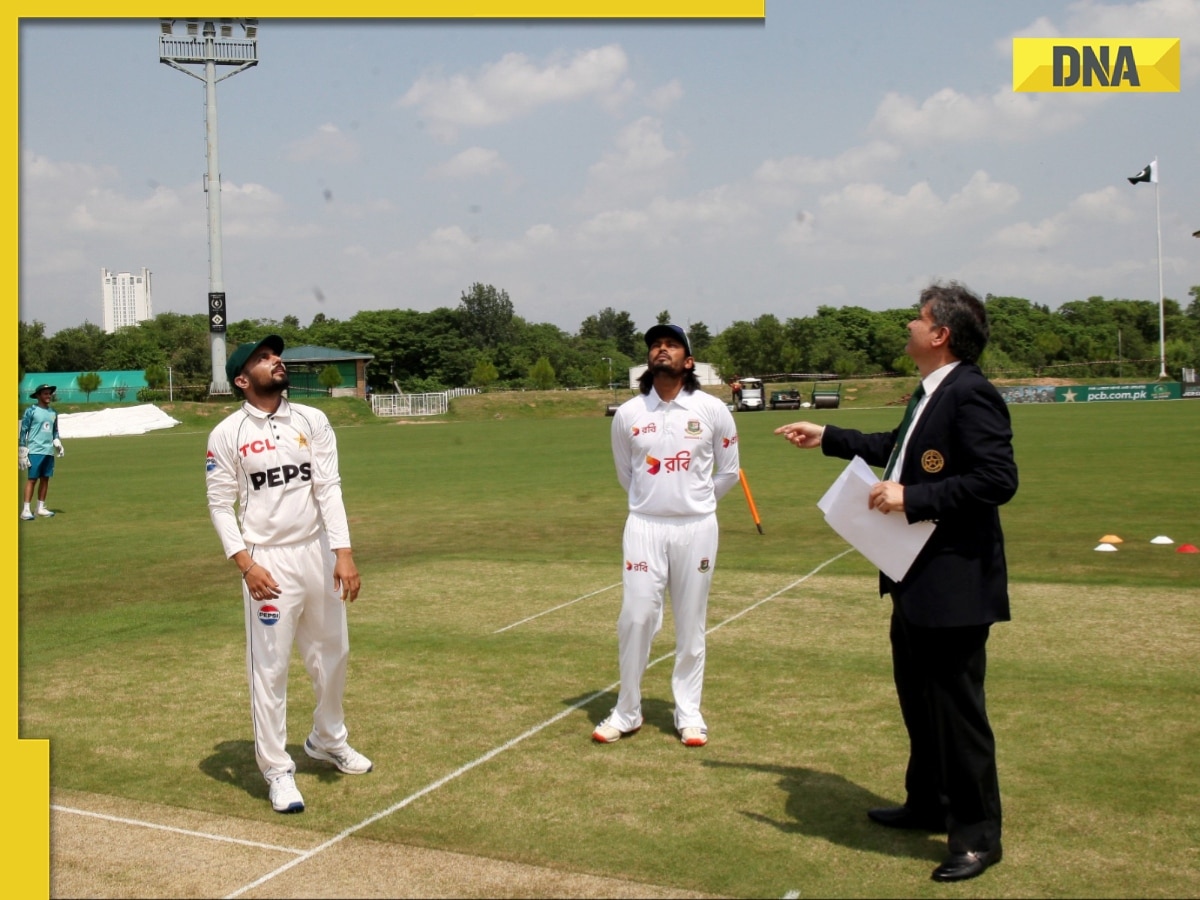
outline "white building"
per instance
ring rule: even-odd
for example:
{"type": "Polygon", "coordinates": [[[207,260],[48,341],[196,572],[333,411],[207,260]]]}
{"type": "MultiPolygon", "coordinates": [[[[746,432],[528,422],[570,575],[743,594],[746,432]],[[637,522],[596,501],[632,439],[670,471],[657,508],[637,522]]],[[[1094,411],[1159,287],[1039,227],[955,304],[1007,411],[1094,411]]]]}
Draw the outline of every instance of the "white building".
{"type": "MultiPolygon", "coordinates": [[[[695,373],[699,382],[703,386],[721,386],[723,382],[713,364],[696,361],[695,366],[695,373]]],[[[637,389],[641,375],[648,369],[646,364],[629,368],[629,389],[637,389]]]]}
{"type": "Polygon", "coordinates": [[[152,308],[151,271],[143,267],[139,273],[115,273],[102,268],[103,316],[104,330],[108,333],[153,317],[152,308]]]}

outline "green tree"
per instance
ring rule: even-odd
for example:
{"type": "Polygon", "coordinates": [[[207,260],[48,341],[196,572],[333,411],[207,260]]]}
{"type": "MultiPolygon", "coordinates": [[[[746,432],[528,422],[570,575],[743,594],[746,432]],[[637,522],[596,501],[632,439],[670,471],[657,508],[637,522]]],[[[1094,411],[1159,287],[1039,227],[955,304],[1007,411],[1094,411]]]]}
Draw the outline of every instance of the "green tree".
{"type": "Polygon", "coordinates": [[[514,307],[506,291],[499,290],[493,286],[474,283],[468,291],[462,294],[457,311],[462,318],[463,336],[468,342],[481,349],[493,348],[510,341],[513,334],[514,307]]]}
{"type": "Polygon", "coordinates": [[[47,371],[69,372],[74,371],[92,371],[104,369],[103,356],[110,336],[101,327],[86,321],[82,326],[60,330],[49,339],[49,350],[46,361],[47,371]]]}
{"type": "Polygon", "coordinates": [[[49,355],[49,343],[45,335],[45,327],[42,322],[35,320],[30,323],[19,321],[18,326],[18,348],[19,366],[22,376],[28,372],[38,372],[47,371],[47,362],[49,355]]]}
{"type": "Polygon", "coordinates": [[[639,336],[635,325],[628,312],[617,312],[611,307],[607,307],[597,314],[586,318],[580,326],[579,337],[602,342],[610,340],[614,342],[618,351],[631,358],[636,358],[644,354],[644,348],[639,348],[639,336]]]}
{"type": "Polygon", "coordinates": [[[664,309],[657,314],[656,320],[656,324],[671,324],[671,316],[668,310],[664,309]]]}
{"type": "Polygon", "coordinates": [[[90,400],[90,394],[98,388],[101,382],[101,376],[96,372],[88,372],[80,374],[77,378],[77,382],[79,389],[85,393],[85,402],[90,400]]]}
{"type": "Polygon", "coordinates": [[[689,325],[687,330],[690,344],[694,357],[699,359],[712,343],[713,338],[707,325],[701,321],[698,321],[689,325]]]}
{"type": "Polygon", "coordinates": [[[138,324],[119,328],[109,339],[103,355],[103,368],[107,370],[126,370],[143,369],[152,365],[165,363],[166,354],[152,333],[138,324]]]}
{"type": "Polygon", "coordinates": [[[331,364],[324,367],[318,375],[318,383],[323,387],[331,394],[334,388],[341,386],[343,380],[340,370],[334,365],[331,364]]]}
{"type": "Polygon", "coordinates": [[[165,366],[157,364],[153,364],[145,368],[144,374],[144,378],[148,387],[155,390],[160,390],[168,385],[169,378],[169,374],[165,366]]]}
{"type": "Polygon", "coordinates": [[[174,313],[160,313],[153,318],[139,323],[138,328],[160,348],[162,355],[158,361],[171,367],[174,381],[181,384],[207,384],[211,377],[212,365],[208,321],[206,314],[185,315],[174,313]]]}
{"type": "Polygon", "coordinates": [[[554,387],[556,383],[556,374],[548,358],[541,356],[529,370],[529,379],[536,390],[548,390],[554,387]]]}
{"type": "Polygon", "coordinates": [[[485,357],[478,360],[472,373],[470,382],[472,386],[485,390],[489,386],[498,380],[499,374],[497,369],[493,362],[485,357]]]}

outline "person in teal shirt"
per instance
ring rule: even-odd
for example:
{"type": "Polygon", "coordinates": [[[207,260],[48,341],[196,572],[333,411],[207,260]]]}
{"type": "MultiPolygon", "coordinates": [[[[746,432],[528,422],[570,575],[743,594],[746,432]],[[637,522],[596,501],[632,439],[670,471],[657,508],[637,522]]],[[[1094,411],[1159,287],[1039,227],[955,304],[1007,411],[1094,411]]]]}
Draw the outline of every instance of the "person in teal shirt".
{"type": "Polygon", "coordinates": [[[24,520],[33,520],[35,515],[31,508],[35,485],[37,485],[38,503],[36,515],[51,518],[55,513],[46,507],[49,480],[54,474],[55,458],[65,454],[58,430],[58,414],[50,405],[56,390],[51,384],[41,384],[29,395],[37,402],[26,409],[21,421],[19,433],[19,467],[29,473],[24,490],[24,505],[20,518],[24,520]]]}

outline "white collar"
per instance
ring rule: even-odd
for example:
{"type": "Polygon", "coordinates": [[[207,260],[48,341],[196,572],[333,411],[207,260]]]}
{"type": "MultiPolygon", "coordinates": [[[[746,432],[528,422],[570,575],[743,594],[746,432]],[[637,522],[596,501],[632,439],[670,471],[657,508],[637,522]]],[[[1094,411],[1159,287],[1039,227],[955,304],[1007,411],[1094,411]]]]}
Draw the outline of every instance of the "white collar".
{"type": "Polygon", "coordinates": [[[961,360],[955,360],[937,369],[921,380],[921,382],[926,396],[931,395],[940,385],[955,367],[960,364],[961,360]]]}
{"type": "Polygon", "coordinates": [[[681,388],[672,401],[664,401],[658,394],[656,388],[652,386],[650,393],[647,396],[647,404],[650,409],[656,409],[660,406],[668,405],[673,402],[685,409],[691,409],[694,404],[692,394],[685,389],[681,388]]]}
{"type": "Polygon", "coordinates": [[[290,414],[290,405],[286,397],[280,397],[280,404],[274,412],[267,412],[256,407],[247,400],[243,403],[243,409],[245,413],[258,419],[277,418],[286,419],[290,414]]]}

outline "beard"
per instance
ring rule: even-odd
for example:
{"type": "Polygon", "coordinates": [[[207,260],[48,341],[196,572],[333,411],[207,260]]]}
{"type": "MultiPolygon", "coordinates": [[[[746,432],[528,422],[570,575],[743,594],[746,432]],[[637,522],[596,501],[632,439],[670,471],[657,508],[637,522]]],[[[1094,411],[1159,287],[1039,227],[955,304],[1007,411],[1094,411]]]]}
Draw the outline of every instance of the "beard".
{"type": "Polygon", "coordinates": [[[272,376],[260,389],[260,394],[268,396],[281,394],[290,387],[290,381],[286,372],[278,376],[272,376]]]}
{"type": "Polygon", "coordinates": [[[648,367],[651,372],[655,374],[663,373],[677,378],[683,376],[688,370],[686,361],[682,360],[677,364],[673,364],[669,358],[650,361],[648,367]]]}

